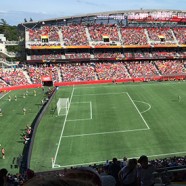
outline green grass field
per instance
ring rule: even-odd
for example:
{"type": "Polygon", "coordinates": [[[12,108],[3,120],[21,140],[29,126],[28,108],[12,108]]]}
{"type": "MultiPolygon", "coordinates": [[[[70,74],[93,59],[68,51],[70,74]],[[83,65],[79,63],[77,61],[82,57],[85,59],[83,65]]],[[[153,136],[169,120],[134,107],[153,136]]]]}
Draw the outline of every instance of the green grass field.
{"type": "MultiPolygon", "coordinates": [[[[38,171],[48,170],[79,165],[85,165],[104,162],[108,159],[115,157],[120,159],[124,157],[138,157],[143,154],[153,158],[186,154],[186,137],[185,133],[186,123],[186,82],[163,82],[161,83],[142,83],[110,85],[93,85],[69,87],[61,87],[57,92],[41,121],[37,130],[31,157],[31,169],[38,171]],[[56,106],[57,98],[69,98],[70,102],[68,111],[66,116],[57,116],[57,111],[51,112],[56,106]],[[180,95],[181,101],[177,100],[180,95]]],[[[6,148],[11,150],[10,156],[6,152],[7,160],[0,159],[0,163],[5,166],[10,164],[10,160],[17,155],[23,145],[16,141],[19,135],[6,135],[9,134],[20,133],[20,130],[33,120],[38,110],[37,102],[44,96],[40,92],[36,97],[32,96],[25,99],[34,111],[26,117],[20,111],[12,112],[10,117],[1,116],[0,121],[4,121],[0,128],[3,132],[0,137],[1,144],[6,144],[6,148]],[[14,127],[14,120],[17,124],[14,127]],[[32,103],[28,100],[32,98],[32,103]]],[[[7,102],[8,94],[0,100],[0,102],[8,114],[16,105],[7,102]]]]}
{"type": "Polygon", "coordinates": [[[43,95],[42,90],[38,89],[35,89],[37,92],[37,96],[34,96],[33,89],[29,89],[31,90],[28,90],[28,95],[23,98],[23,94],[25,94],[25,90],[14,91],[1,95],[0,102],[0,107],[2,110],[3,116],[0,116],[0,142],[1,146],[0,148],[4,147],[5,149],[6,158],[4,159],[3,160],[0,156],[0,168],[4,167],[8,169],[11,173],[16,173],[20,171],[16,165],[18,164],[19,158],[23,151],[24,145],[23,141],[24,142],[22,134],[25,131],[26,125],[31,125],[34,119],[38,112],[41,107],[40,102],[41,104],[41,99],[43,99],[43,95]],[[27,111],[25,116],[23,113],[23,107],[25,107],[27,111]],[[16,102],[14,96],[16,95],[17,96],[17,100],[16,102]],[[9,96],[11,97],[11,101],[9,101],[9,96]]]}

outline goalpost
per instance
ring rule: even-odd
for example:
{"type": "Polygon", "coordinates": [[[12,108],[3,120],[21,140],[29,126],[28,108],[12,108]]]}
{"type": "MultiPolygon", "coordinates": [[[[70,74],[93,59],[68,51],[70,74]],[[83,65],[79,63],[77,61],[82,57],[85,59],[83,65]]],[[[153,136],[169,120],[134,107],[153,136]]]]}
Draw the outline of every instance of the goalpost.
{"type": "Polygon", "coordinates": [[[69,98],[59,98],[59,99],[57,103],[57,110],[58,116],[61,116],[66,115],[69,107],[69,98]]]}

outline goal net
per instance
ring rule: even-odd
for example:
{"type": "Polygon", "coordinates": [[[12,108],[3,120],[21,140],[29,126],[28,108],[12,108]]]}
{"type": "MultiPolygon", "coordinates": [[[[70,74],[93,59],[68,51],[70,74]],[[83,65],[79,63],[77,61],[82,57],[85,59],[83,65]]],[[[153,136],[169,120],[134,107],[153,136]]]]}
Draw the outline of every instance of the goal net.
{"type": "Polygon", "coordinates": [[[57,103],[57,110],[58,116],[62,116],[67,114],[68,109],[69,105],[69,98],[59,98],[58,102],[57,103]]]}

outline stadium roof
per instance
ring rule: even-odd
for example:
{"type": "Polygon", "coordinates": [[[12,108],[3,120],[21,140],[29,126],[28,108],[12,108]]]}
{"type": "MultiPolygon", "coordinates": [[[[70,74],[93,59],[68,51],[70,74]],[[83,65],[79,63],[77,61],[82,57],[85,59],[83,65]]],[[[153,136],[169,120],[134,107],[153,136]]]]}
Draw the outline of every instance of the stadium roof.
{"type": "Polygon", "coordinates": [[[162,12],[172,12],[174,14],[182,13],[186,15],[186,10],[177,10],[161,9],[140,9],[138,10],[124,10],[114,11],[102,12],[86,14],[79,15],[67,16],[55,18],[49,19],[40,20],[36,21],[27,22],[19,23],[21,24],[27,26],[25,25],[31,24],[35,24],[44,22],[48,22],[64,20],[87,17],[96,17],[102,15],[102,16],[117,15],[129,15],[133,13],[145,13],[162,12]]]}

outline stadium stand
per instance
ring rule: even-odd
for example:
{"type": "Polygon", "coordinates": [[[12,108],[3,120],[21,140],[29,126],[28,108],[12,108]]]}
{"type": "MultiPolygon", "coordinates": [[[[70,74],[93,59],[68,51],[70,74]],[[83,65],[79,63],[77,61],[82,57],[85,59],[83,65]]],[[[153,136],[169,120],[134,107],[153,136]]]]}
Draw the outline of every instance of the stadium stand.
{"type": "Polygon", "coordinates": [[[184,65],[182,61],[181,63],[179,60],[170,60],[166,61],[155,61],[155,63],[157,66],[159,70],[162,75],[166,75],[181,74],[185,74],[186,70],[184,65]]]}
{"type": "Polygon", "coordinates": [[[126,65],[129,72],[132,78],[133,77],[151,77],[157,75],[159,75],[158,71],[152,62],[134,61],[133,61],[129,63],[125,63],[125,65],[126,65]]]}
{"type": "Polygon", "coordinates": [[[63,81],[89,81],[94,80],[96,79],[96,75],[94,69],[94,65],[92,64],[84,63],[82,64],[77,63],[73,64],[65,64],[60,67],[61,72],[63,81]]]}
{"type": "Polygon", "coordinates": [[[185,28],[181,27],[183,28],[177,27],[179,28],[174,28],[172,29],[180,45],[181,44],[186,44],[186,40],[185,36],[186,32],[185,28]]]}
{"type": "Polygon", "coordinates": [[[98,24],[94,24],[90,26],[88,26],[89,34],[90,32],[90,37],[92,41],[103,41],[103,37],[106,36],[108,36],[111,41],[119,41],[119,39],[117,25],[113,24],[115,25],[108,25],[98,24]]]}
{"type": "Polygon", "coordinates": [[[1,67],[0,72],[0,78],[9,85],[14,86],[21,85],[25,85],[29,84],[29,83],[23,71],[24,70],[20,68],[12,69],[13,68],[6,69],[2,69],[1,67]]]}
{"type": "Polygon", "coordinates": [[[58,73],[59,69],[57,66],[49,65],[50,66],[43,65],[38,67],[36,66],[29,66],[31,67],[27,69],[28,71],[29,77],[30,75],[31,81],[35,84],[40,84],[41,82],[41,77],[44,76],[52,76],[53,81],[56,82],[56,81],[58,82],[59,81],[59,77],[58,73]]]}
{"type": "MultiPolygon", "coordinates": [[[[98,23],[97,21],[99,17],[90,16],[90,22],[86,23],[74,23],[71,17],[68,25],[68,19],[64,25],[60,24],[64,20],[60,20],[58,24],[54,20],[45,25],[41,25],[37,27],[26,30],[26,54],[28,64],[23,67],[8,68],[0,68],[0,87],[3,91],[3,88],[16,86],[42,83],[41,76],[51,76],[54,83],[59,82],[86,82],[106,80],[120,80],[140,78],[166,77],[171,76],[174,80],[180,76],[186,78],[186,53],[185,49],[186,41],[186,29],[181,21],[176,24],[172,24],[168,21],[169,24],[160,24],[161,18],[152,19],[151,15],[142,18],[134,13],[129,16],[129,25],[123,25],[121,20],[115,18],[110,21],[115,23],[109,23],[111,17],[105,21],[105,17],[98,23]],[[68,47],[73,50],[68,51],[68,47]],[[158,24],[155,23],[158,19],[158,24]],[[99,50],[96,49],[99,45],[99,50]],[[89,50],[84,51],[85,48],[89,50]],[[104,41],[105,37],[107,41],[104,41]]],[[[186,156],[181,157],[171,157],[160,159],[156,159],[149,161],[153,165],[161,178],[163,184],[167,185],[172,181],[186,181],[186,170],[181,170],[176,173],[170,171],[185,168],[186,162],[186,156]]],[[[12,175],[7,173],[6,169],[0,169],[0,182],[3,178],[9,185],[21,185],[34,176],[45,177],[49,175],[62,175],[70,171],[66,169],[57,171],[51,171],[39,173],[35,173],[29,169],[23,174],[12,175]]],[[[99,165],[89,165],[100,174],[100,178],[103,174],[109,175],[113,175],[117,181],[117,174],[112,174],[113,161],[107,161],[107,163],[99,165]]],[[[115,160],[119,171],[122,167],[122,161],[115,160]]],[[[80,19],[89,18],[87,16],[80,19]]],[[[161,13],[154,12],[158,15],[161,13]]]]}
{"type": "Polygon", "coordinates": [[[128,78],[130,77],[129,73],[128,73],[126,68],[123,63],[96,63],[96,70],[99,80],[117,79],[121,79],[128,78]]]}
{"type": "Polygon", "coordinates": [[[67,26],[63,26],[62,28],[62,31],[64,43],[65,46],[71,46],[69,45],[73,46],[88,45],[88,41],[85,29],[85,26],[81,25],[71,25],[67,26]]]}
{"type": "Polygon", "coordinates": [[[145,33],[144,28],[121,28],[121,33],[123,41],[123,44],[126,45],[146,45],[148,44],[147,39],[147,37],[145,33]]]}

